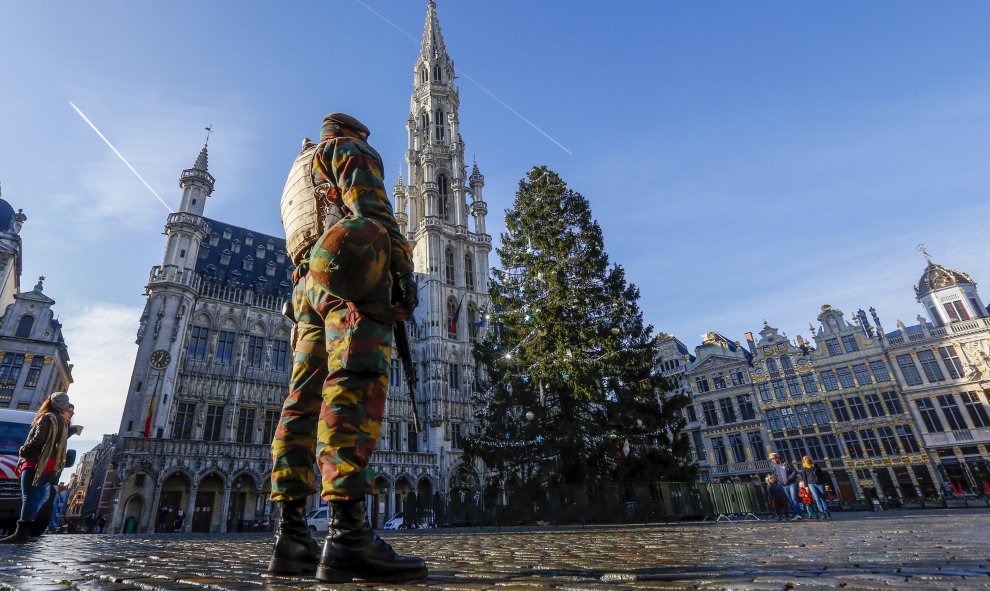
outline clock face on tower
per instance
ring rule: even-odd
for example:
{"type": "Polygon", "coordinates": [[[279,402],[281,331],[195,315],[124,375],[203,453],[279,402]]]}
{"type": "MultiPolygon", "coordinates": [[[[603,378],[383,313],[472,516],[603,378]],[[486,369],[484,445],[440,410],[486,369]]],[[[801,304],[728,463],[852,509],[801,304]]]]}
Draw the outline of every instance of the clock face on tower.
{"type": "Polygon", "coordinates": [[[166,350],[160,349],[152,352],[150,359],[150,364],[154,369],[163,370],[168,366],[171,360],[170,353],[166,350]]]}

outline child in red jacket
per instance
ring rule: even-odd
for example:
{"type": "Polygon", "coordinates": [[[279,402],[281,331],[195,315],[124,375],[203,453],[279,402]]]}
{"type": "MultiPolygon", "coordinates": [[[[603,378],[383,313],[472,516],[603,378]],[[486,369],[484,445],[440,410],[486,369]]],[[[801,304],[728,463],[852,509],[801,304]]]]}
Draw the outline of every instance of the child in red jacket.
{"type": "Polygon", "coordinates": [[[800,500],[804,507],[806,514],[809,519],[813,517],[817,519],[819,518],[818,509],[810,490],[804,481],[800,481],[799,484],[798,495],[800,500]]]}

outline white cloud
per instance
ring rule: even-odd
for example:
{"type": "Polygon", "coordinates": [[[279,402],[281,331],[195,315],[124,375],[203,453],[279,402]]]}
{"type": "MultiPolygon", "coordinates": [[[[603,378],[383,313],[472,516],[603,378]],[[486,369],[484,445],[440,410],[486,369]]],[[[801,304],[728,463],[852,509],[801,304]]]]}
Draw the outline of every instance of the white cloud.
{"type": "MultiPolygon", "coordinates": [[[[126,101],[106,95],[76,101],[79,107],[174,211],[179,206],[177,185],[180,172],[193,165],[205,139],[205,125],[215,121],[222,132],[211,135],[210,152],[224,155],[221,163],[211,162],[210,171],[216,177],[224,177],[226,190],[234,189],[238,169],[247,165],[253,129],[251,117],[238,101],[225,98],[202,104],[186,104],[173,97],[151,92],[138,96],[127,96],[126,101]]],[[[65,177],[48,198],[51,206],[35,211],[31,221],[56,238],[67,242],[111,238],[118,227],[158,227],[168,211],[67,103],[65,107],[73,119],[66,122],[75,126],[64,143],[70,143],[80,156],[66,163],[65,177]],[[66,233],[66,219],[72,219],[70,232],[66,233]]]]}
{"type": "Polygon", "coordinates": [[[60,306],[64,334],[73,367],[72,373],[74,381],[69,390],[70,397],[76,408],[74,423],[85,426],[83,436],[71,439],[72,447],[85,452],[101,441],[103,434],[117,433],[137,349],[135,337],[141,312],[139,308],[104,302],[60,306]]]}

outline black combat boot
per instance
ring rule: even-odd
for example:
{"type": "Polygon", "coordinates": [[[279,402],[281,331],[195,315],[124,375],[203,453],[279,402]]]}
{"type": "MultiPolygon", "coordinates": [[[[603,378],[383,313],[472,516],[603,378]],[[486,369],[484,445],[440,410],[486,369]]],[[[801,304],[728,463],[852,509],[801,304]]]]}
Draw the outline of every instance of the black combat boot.
{"type": "Polygon", "coordinates": [[[305,498],[291,501],[281,502],[281,515],[277,529],[274,550],[268,569],[268,574],[285,575],[312,574],[320,559],[320,549],[318,543],[310,536],[305,516],[306,503],[305,498]]]}
{"type": "Polygon", "coordinates": [[[30,534],[31,528],[34,522],[28,521],[19,521],[16,522],[16,528],[13,534],[6,537],[0,540],[0,544],[23,544],[32,541],[30,534]]]}
{"type": "Polygon", "coordinates": [[[320,582],[341,583],[357,578],[374,582],[397,582],[419,580],[427,577],[428,571],[424,560],[417,557],[404,557],[397,554],[389,545],[374,534],[365,517],[365,501],[330,502],[331,515],[330,530],[325,542],[316,577],[320,582]]]}

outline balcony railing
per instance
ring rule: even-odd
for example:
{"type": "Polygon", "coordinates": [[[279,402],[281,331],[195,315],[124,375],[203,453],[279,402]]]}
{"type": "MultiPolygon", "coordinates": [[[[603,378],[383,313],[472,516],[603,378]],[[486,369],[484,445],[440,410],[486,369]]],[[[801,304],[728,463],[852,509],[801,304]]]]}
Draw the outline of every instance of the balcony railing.
{"type": "Polygon", "coordinates": [[[211,226],[205,219],[199,216],[185,212],[177,212],[169,214],[167,221],[168,225],[177,224],[183,224],[192,226],[200,230],[207,235],[210,233],[211,226]]]}
{"type": "Polygon", "coordinates": [[[887,338],[890,345],[902,345],[908,342],[916,342],[940,338],[952,335],[962,335],[970,333],[984,331],[990,328],[990,318],[980,318],[957,322],[953,322],[949,324],[929,330],[927,335],[922,332],[918,333],[909,334],[907,339],[904,338],[904,333],[887,338]]]}
{"type": "Polygon", "coordinates": [[[136,455],[147,455],[160,457],[203,458],[223,458],[261,460],[270,460],[270,444],[252,444],[224,441],[177,440],[165,439],[147,439],[140,437],[124,437],[122,449],[126,453],[136,455]]]}
{"type": "Polygon", "coordinates": [[[436,454],[427,452],[412,452],[387,450],[377,449],[372,457],[372,465],[406,466],[412,468],[428,468],[437,466],[437,461],[436,454]]]}

